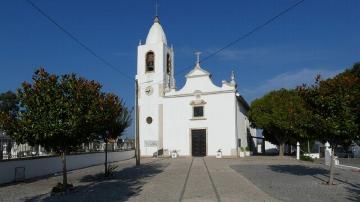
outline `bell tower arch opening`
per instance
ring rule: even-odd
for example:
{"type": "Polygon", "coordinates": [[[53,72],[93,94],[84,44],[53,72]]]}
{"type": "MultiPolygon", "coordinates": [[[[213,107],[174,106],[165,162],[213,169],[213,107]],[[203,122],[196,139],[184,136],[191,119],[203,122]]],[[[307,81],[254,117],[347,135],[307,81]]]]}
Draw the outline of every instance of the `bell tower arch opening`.
{"type": "Polygon", "coordinates": [[[145,69],[145,73],[152,72],[156,71],[155,70],[155,55],[153,51],[148,51],[146,54],[145,62],[146,66],[145,69]]]}

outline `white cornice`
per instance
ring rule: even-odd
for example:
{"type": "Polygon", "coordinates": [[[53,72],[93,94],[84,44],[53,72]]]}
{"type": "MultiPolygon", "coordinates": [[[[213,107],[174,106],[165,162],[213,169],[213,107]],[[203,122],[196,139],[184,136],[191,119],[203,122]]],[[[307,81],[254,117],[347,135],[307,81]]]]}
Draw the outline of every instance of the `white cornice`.
{"type": "MultiPolygon", "coordinates": [[[[205,92],[201,92],[200,96],[201,95],[206,95],[221,94],[230,93],[234,93],[236,92],[235,88],[234,90],[227,90],[221,91],[205,92]]],[[[197,95],[199,93],[194,92],[192,93],[181,94],[171,95],[165,95],[164,98],[169,98],[184,97],[188,97],[197,95]]]]}

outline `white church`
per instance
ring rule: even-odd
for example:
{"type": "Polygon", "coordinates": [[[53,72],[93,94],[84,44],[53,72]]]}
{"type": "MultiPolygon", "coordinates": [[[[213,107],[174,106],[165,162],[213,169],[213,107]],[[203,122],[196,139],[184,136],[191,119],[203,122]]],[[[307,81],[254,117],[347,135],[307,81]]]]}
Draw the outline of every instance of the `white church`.
{"type": "Polygon", "coordinates": [[[256,130],[250,127],[246,114],[249,106],[242,96],[238,92],[233,72],[229,81],[222,81],[222,86],[217,86],[212,82],[210,73],[200,66],[199,56],[194,68],[186,76],[186,83],[182,88],[177,89],[174,76],[174,49],[168,46],[167,38],[157,16],[154,21],[147,36],[145,44],[139,44],[137,55],[137,78],[139,86],[138,96],[139,116],[140,155],[144,157],[161,155],[168,156],[174,151],[180,156],[215,156],[219,150],[223,156],[238,156],[240,147],[247,147],[250,135],[255,136],[256,130]]]}

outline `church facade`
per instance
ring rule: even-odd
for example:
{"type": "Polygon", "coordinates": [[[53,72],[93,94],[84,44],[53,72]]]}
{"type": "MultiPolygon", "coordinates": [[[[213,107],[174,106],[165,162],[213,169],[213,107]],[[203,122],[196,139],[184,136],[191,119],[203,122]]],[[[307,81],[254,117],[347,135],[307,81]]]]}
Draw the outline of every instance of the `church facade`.
{"type": "Polygon", "coordinates": [[[223,156],[237,156],[241,147],[249,146],[249,138],[255,132],[250,127],[246,114],[249,106],[238,92],[233,72],[229,81],[223,81],[221,86],[214,85],[211,79],[211,74],[201,67],[199,58],[194,67],[186,76],[186,84],[181,88],[177,90],[174,75],[174,49],[168,46],[166,36],[158,18],[156,17],[144,44],[140,43],[138,47],[137,58],[137,77],[139,88],[138,95],[140,152],[140,156],[153,156],[162,155],[167,156],[174,152],[181,156],[215,156],[220,149],[223,156]]]}

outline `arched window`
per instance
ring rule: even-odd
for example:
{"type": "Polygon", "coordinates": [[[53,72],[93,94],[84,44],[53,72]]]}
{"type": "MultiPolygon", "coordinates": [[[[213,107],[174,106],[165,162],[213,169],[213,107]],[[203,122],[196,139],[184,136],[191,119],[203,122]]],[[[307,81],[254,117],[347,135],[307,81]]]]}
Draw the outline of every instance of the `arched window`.
{"type": "Polygon", "coordinates": [[[166,62],[167,66],[167,74],[170,75],[171,73],[171,68],[172,64],[171,63],[171,59],[170,54],[167,54],[167,64],[166,62]]]}
{"type": "Polygon", "coordinates": [[[154,70],[154,53],[151,51],[149,51],[146,55],[146,72],[153,72],[154,70]]]}

